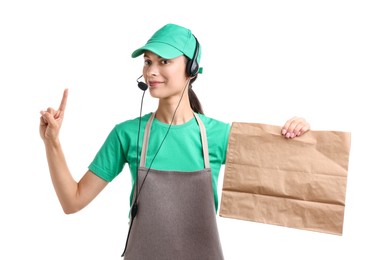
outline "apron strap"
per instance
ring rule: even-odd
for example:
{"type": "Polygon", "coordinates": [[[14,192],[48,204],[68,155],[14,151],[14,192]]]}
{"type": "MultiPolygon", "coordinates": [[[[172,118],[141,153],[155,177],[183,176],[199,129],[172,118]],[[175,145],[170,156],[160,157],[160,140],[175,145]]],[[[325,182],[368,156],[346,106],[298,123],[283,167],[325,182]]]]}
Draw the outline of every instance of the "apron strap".
{"type": "Polygon", "coordinates": [[[209,157],[208,144],[207,140],[206,131],[205,127],[202,121],[196,113],[194,113],[194,115],[198,123],[200,129],[202,144],[203,154],[205,166],[205,168],[210,168],[209,157]]]}
{"type": "Polygon", "coordinates": [[[147,122],[145,129],[144,135],[142,148],[141,155],[140,163],[140,167],[145,167],[146,163],[146,154],[148,147],[149,139],[150,135],[150,131],[152,122],[155,117],[155,113],[152,113],[152,114],[148,121],[147,122]]]}
{"type": "MultiPolygon", "coordinates": [[[[199,126],[201,135],[201,138],[203,153],[205,168],[210,168],[208,145],[205,126],[199,116],[195,113],[194,114],[194,115],[199,126]]],[[[150,134],[151,127],[153,120],[155,117],[155,113],[152,113],[152,114],[148,121],[146,125],[144,134],[142,150],[141,152],[140,167],[145,167],[146,163],[146,153],[147,153],[150,134]]]]}

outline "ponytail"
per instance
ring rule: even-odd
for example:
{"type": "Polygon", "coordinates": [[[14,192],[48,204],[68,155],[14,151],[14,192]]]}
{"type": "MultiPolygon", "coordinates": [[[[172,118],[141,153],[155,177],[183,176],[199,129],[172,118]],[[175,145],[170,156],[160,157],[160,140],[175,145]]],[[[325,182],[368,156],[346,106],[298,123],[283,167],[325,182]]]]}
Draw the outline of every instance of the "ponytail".
{"type": "Polygon", "coordinates": [[[192,87],[191,82],[189,86],[189,90],[188,92],[190,104],[191,108],[195,113],[204,114],[201,103],[200,102],[197,96],[193,90],[192,87]]]}
{"type": "MultiPolygon", "coordinates": [[[[197,73],[194,77],[192,77],[189,83],[189,87],[188,92],[189,100],[191,108],[195,113],[204,114],[201,103],[200,102],[197,96],[193,90],[192,87],[192,83],[197,79],[198,75],[197,73]]],[[[190,60],[186,55],[186,62],[188,62],[190,60]]]]}

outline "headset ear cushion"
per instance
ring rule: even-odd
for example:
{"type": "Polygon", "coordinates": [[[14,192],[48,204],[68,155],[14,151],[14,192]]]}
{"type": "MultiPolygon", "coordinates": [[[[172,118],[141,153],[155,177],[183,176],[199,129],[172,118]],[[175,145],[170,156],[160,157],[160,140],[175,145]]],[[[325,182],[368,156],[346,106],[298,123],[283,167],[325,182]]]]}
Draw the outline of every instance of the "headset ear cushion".
{"type": "Polygon", "coordinates": [[[192,59],[187,62],[186,71],[187,75],[191,77],[195,76],[198,72],[199,67],[197,62],[195,62],[197,61],[192,59]]]}
{"type": "Polygon", "coordinates": [[[190,59],[188,59],[186,66],[186,75],[190,77],[191,77],[191,72],[192,60],[190,59]]]}
{"type": "Polygon", "coordinates": [[[199,68],[198,64],[196,60],[194,60],[191,65],[191,76],[195,76],[198,72],[199,68]]]}

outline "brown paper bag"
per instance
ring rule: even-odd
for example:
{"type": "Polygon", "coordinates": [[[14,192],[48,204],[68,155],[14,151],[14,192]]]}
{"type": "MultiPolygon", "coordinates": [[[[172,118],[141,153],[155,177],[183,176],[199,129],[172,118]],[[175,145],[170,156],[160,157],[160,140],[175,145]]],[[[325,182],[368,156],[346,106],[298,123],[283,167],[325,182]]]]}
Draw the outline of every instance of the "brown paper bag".
{"type": "Polygon", "coordinates": [[[281,127],[269,125],[252,123],[234,123],[232,125],[229,139],[227,156],[219,216],[252,221],[301,229],[341,235],[343,228],[346,188],[350,147],[350,133],[335,131],[309,131],[302,136],[292,139],[287,139],[281,135],[281,127]]]}

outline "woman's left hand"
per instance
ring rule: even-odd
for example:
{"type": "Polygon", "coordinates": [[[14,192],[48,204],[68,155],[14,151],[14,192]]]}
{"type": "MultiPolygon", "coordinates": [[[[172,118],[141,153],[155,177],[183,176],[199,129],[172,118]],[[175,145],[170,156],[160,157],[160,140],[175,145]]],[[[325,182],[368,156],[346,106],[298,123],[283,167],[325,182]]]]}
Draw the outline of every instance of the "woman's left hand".
{"type": "Polygon", "coordinates": [[[282,135],[286,137],[287,138],[294,138],[302,135],[308,131],[310,130],[310,126],[308,122],[303,118],[299,117],[294,117],[290,119],[289,119],[282,128],[282,132],[281,130],[282,135]]]}

